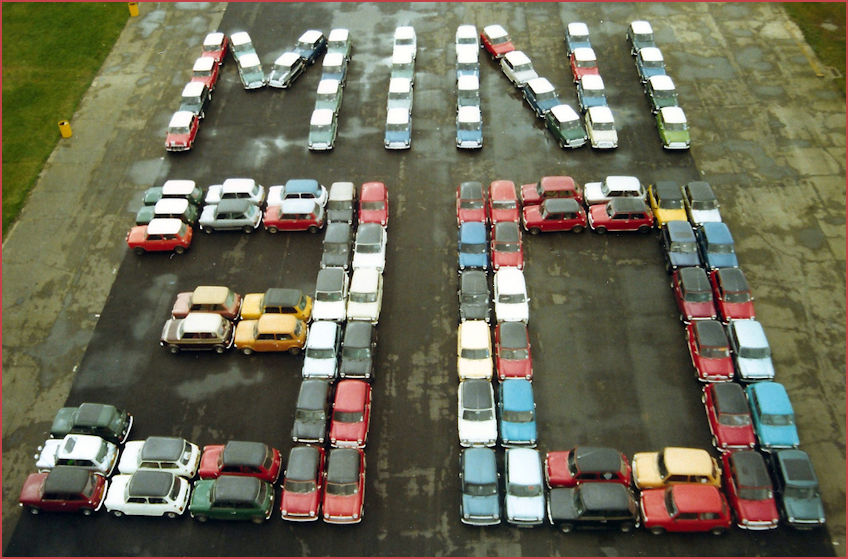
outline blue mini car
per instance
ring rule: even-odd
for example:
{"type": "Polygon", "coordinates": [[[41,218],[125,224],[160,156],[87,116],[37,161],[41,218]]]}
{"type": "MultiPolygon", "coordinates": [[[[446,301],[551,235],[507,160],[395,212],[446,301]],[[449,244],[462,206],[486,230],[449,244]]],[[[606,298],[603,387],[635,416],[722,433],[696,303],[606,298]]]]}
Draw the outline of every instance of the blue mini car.
{"type": "Polygon", "coordinates": [[[748,398],[755,430],[761,450],[768,451],[783,448],[797,448],[800,443],[795,423],[794,412],[787,393],[782,384],[768,381],[751,384],[746,387],[746,394],[748,398]]]}
{"type": "Polygon", "coordinates": [[[536,447],[537,433],[534,396],[531,381],[524,379],[506,379],[499,384],[499,400],[498,404],[499,418],[499,427],[501,443],[504,447],[521,446],[536,447]]]}
{"type": "Polygon", "coordinates": [[[327,49],[327,42],[326,38],[322,32],[318,30],[307,30],[300,36],[294,49],[307,64],[312,65],[327,49]]]}
{"type": "Polygon", "coordinates": [[[499,496],[498,477],[495,453],[493,449],[481,447],[462,449],[460,457],[461,510],[461,521],[466,524],[480,526],[487,526],[500,524],[501,520],[499,496]]]}
{"type": "Polygon", "coordinates": [[[409,149],[411,145],[411,115],[409,111],[403,108],[392,108],[387,111],[387,117],[384,141],[384,147],[387,149],[409,149]]]}
{"type": "Polygon", "coordinates": [[[577,86],[577,93],[578,101],[581,111],[585,112],[588,108],[596,106],[607,106],[607,101],[605,94],[605,88],[603,80],[600,75],[592,74],[586,74],[579,79],[577,86]]]}
{"type": "Polygon", "coordinates": [[[561,104],[553,85],[544,77],[529,79],[523,88],[523,97],[539,118],[541,118],[555,106],[561,104]]]}
{"type": "Polygon", "coordinates": [[[481,113],[479,107],[471,106],[464,106],[458,108],[456,120],[456,147],[462,149],[477,149],[481,148],[483,144],[482,125],[481,113]]]}
{"type": "Polygon", "coordinates": [[[701,259],[699,254],[694,231],[689,221],[675,220],[667,221],[661,229],[661,239],[666,265],[666,269],[670,272],[682,267],[701,266],[701,259]]]}
{"type": "Polygon", "coordinates": [[[666,73],[663,56],[659,48],[653,47],[646,47],[639,50],[636,55],[635,64],[641,81],[644,85],[650,77],[660,75],[665,75],[666,73]]]}
{"type": "Polygon", "coordinates": [[[738,267],[738,261],[735,252],[734,240],[727,225],[722,222],[705,222],[696,231],[698,245],[702,260],[709,269],[738,267]]]}
{"type": "Polygon", "coordinates": [[[826,520],[825,513],[820,493],[818,480],[809,457],[807,453],[801,450],[791,449],[779,450],[772,454],[772,468],[776,481],[775,488],[779,498],[779,508],[784,520],[792,527],[801,530],[808,530],[824,525],[826,520]]]}
{"type": "Polygon", "coordinates": [[[588,26],[582,22],[572,22],[567,25],[564,38],[567,50],[566,54],[569,55],[577,48],[591,48],[588,26]]]}
{"type": "Polygon", "coordinates": [[[460,271],[469,268],[475,268],[487,270],[489,267],[489,262],[487,229],[484,223],[480,222],[465,222],[460,225],[458,247],[459,257],[459,265],[460,271]]]}

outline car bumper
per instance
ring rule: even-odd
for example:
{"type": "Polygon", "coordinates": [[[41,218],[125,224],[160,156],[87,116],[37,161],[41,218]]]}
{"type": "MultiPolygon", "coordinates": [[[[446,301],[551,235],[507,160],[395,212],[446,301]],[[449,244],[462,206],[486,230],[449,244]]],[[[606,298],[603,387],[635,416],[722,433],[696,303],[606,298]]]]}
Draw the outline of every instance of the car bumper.
{"type": "Polygon", "coordinates": [[[384,144],[386,149],[399,150],[406,149],[410,149],[410,142],[391,142],[384,144]]]}
{"type": "Polygon", "coordinates": [[[466,516],[462,515],[461,518],[461,522],[467,525],[480,526],[490,526],[497,525],[501,523],[500,517],[496,516],[466,516]]]}
{"type": "Polygon", "coordinates": [[[462,141],[456,143],[457,148],[464,149],[477,149],[482,148],[482,141],[478,142],[472,141],[462,141]]]}
{"type": "Polygon", "coordinates": [[[170,145],[166,144],[164,148],[168,151],[177,152],[186,151],[191,149],[191,146],[187,145],[170,145]]]}
{"type": "Polygon", "coordinates": [[[683,142],[674,142],[662,146],[666,149],[671,150],[685,150],[690,148],[690,144],[683,142]]]}
{"type": "Polygon", "coordinates": [[[603,142],[596,142],[592,144],[592,147],[596,149],[612,149],[617,148],[617,142],[611,142],[605,141],[603,142]]]}
{"type": "Polygon", "coordinates": [[[308,145],[308,149],[314,151],[327,151],[333,149],[333,145],[328,143],[315,143],[308,145]]]}

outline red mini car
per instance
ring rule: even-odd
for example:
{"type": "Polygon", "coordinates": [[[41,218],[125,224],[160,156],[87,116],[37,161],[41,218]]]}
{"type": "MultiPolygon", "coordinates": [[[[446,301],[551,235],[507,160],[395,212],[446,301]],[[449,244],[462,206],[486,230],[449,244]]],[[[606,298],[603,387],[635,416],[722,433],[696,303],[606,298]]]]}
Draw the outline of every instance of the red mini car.
{"type": "Polygon", "coordinates": [[[756,442],[749,405],[743,389],[740,385],[733,382],[720,382],[707,384],[703,389],[702,400],[704,404],[710,430],[712,434],[712,443],[717,450],[724,452],[734,449],[754,449],[756,442]]]}
{"type": "Polygon", "coordinates": [[[569,176],[545,176],[535,183],[522,185],[520,190],[521,194],[521,201],[524,206],[541,204],[544,200],[552,198],[572,198],[582,205],[583,201],[583,195],[582,188],[569,176]]]}
{"type": "Polygon", "coordinates": [[[462,182],[457,188],[456,197],[456,204],[457,226],[465,222],[479,222],[488,223],[488,212],[485,194],[482,183],[474,181],[462,182]]]}
{"type": "Polygon", "coordinates": [[[671,288],[680,313],[680,320],[687,323],[694,319],[716,319],[716,310],[713,300],[713,293],[705,269],[697,267],[685,267],[674,271],[671,278],[671,288]]]}
{"type": "Polygon", "coordinates": [[[292,447],[289,453],[282,486],[280,506],[281,514],[283,519],[293,521],[313,521],[318,519],[324,484],[324,468],[325,452],[324,447],[304,445],[292,447]]]}
{"type": "Polygon", "coordinates": [[[326,477],[326,483],[323,501],[323,518],[325,522],[335,524],[346,524],[357,523],[362,520],[364,509],[365,475],[366,468],[365,455],[363,449],[345,448],[332,448],[329,453],[326,477]]]}
{"type": "Polygon", "coordinates": [[[720,268],[710,272],[709,277],[713,290],[713,294],[722,322],[727,322],[733,319],[756,319],[753,303],[754,299],[744,274],[740,268],[720,268]]]}
{"type": "Polygon", "coordinates": [[[511,322],[498,322],[495,331],[495,349],[496,367],[499,380],[504,380],[508,378],[521,378],[532,380],[533,373],[531,347],[526,323],[510,321],[511,322]]]}
{"type": "Polygon", "coordinates": [[[210,91],[213,91],[219,77],[219,64],[212,57],[202,56],[196,59],[192,69],[192,76],[190,81],[195,82],[200,82],[206,84],[210,91]]]}
{"type": "Polygon", "coordinates": [[[371,405],[371,385],[365,381],[348,379],[339,381],[336,386],[330,430],[330,442],[332,447],[340,448],[344,447],[365,448],[370,421],[371,405]]]}
{"type": "Polygon", "coordinates": [[[508,52],[515,50],[514,46],[507,31],[500,25],[494,24],[484,27],[480,35],[481,41],[481,47],[485,49],[492,57],[498,59],[504,56],[508,52]]]}
{"type": "Polygon", "coordinates": [[[165,143],[165,147],[167,151],[186,151],[192,148],[196,138],[199,128],[199,116],[189,111],[177,111],[172,117],[169,123],[165,143]]]}
{"type": "Polygon", "coordinates": [[[753,530],[765,530],[778,528],[779,515],[775,501],[773,487],[768,468],[761,454],[754,450],[740,450],[722,455],[724,483],[728,501],[733,510],[738,528],[753,530]]]}
{"type": "Polygon", "coordinates": [[[734,369],[733,363],[730,353],[729,342],[724,328],[721,323],[715,320],[708,319],[693,321],[686,326],[686,335],[691,359],[699,380],[704,382],[729,381],[733,379],[734,369]]]}
{"type": "Polygon", "coordinates": [[[367,182],[362,185],[359,200],[359,213],[358,220],[360,224],[365,223],[378,223],[384,227],[387,227],[389,216],[389,202],[387,190],[385,184],[381,182],[367,182]]]}
{"type": "Polygon", "coordinates": [[[263,226],[268,232],[273,234],[279,231],[307,231],[311,233],[317,233],[325,224],[325,215],[322,208],[313,199],[284,199],[281,205],[268,206],[263,215],[263,226]]]}
{"type": "Polygon", "coordinates": [[[606,447],[597,447],[579,446],[565,451],[554,451],[548,452],[545,458],[545,474],[548,487],[574,487],[583,482],[607,482],[618,483],[629,487],[631,482],[631,466],[625,455],[615,449],[606,447]]]}
{"type": "Polygon", "coordinates": [[[222,64],[224,58],[227,52],[229,44],[229,39],[226,34],[219,32],[208,33],[204,39],[202,47],[202,56],[206,57],[210,57],[214,59],[218,65],[222,64]]]}
{"type": "Polygon", "coordinates": [[[534,235],[543,232],[571,231],[575,233],[581,233],[588,224],[586,212],[576,199],[561,199],[554,198],[545,200],[539,205],[530,205],[523,208],[523,228],[534,235]]]}
{"type": "Polygon", "coordinates": [[[504,221],[513,221],[518,222],[520,217],[518,202],[514,182],[507,180],[496,180],[491,183],[489,188],[488,205],[490,218],[492,223],[504,221]]]}
{"type": "Polygon", "coordinates": [[[49,512],[81,512],[87,516],[100,508],[105,497],[108,483],[103,475],[80,467],[64,466],[56,466],[49,472],[30,474],[25,481],[20,494],[19,503],[33,514],[38,514],[42,511],[49,512]]]}
{"type": "Polygon", "coordinates": [[[520,228],[517,222],[500,222],[493,226],[491,245],[491,250],[492,266],[495,271],[503,267],[515,267],[522,270],[524,266],[524,259],[522,239],[520,228]]]}
{"type": "Polygon", "coordinates": [[[203,448],[198,474],[201,479],[214,479],[224,475],[237,475],[255,477],[273,484],[279,476],[281,468],[281,456],[279,450],[258,442],[230,441],[223,445],[208,445],[203,448]]]}
{"type": "Polygon", "coordinates": [[[662,488],[642,490],[640,498],[640,505],[644,527],[654,534],[661,534],[665,532],[711,532],[716,535],[724,533],[731,525],[730,511],[725,497],[716,486],[703,484],[676,484],[662,488]]]}
{"type": "Polygon", "coordinates": [[[588,218],[590,227],[598,234],[603,234],[609,231],[637,231],[641,233],[647,233],[651,231],[654,221],[654,215],[644,200],[634,197],[623,197],[615,198],[604,204],[596,204],[589,207],[588,218]]]}
{"type": "Polygon", "coordinates": [[[586,47],[578,47],[573,50],[569,56],[570,66],[575,84],[579,82],[582,77],[590,74],[599,75],[599,70],[596,56],[592,48],[586,47]]]}
{"type": "Polygon", "coordinates": [[[155,218],[147,225],[134,226],[128,233],[126,239],[127,245],[137,254],[143,254],[147,252],[170,251],[181,254],[190,247],[193,235],[193,228],[176,218],[155,218]]]}

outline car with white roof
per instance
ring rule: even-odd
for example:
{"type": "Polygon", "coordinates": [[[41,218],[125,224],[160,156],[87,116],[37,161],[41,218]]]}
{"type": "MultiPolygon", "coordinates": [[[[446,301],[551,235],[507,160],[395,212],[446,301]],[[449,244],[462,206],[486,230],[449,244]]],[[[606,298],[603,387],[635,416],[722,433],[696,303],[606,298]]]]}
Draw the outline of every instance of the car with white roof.
{"type": "Polygon", "coordinates": [[[117,517],[127,515],[176,517],[182,515],[187,506],[190,491],[189,482],[185,479],[170,472],[142,470],[130,475],[123,474],[112,477],[104,504],[106,510],[117,517]]]}
{"type": "Polygon", "coordinates": [[[268,190],[268,197],[267,202],[269,206],[281,205],[284,200],[295,199],[309,199],[314,201],[320,206],[326,206],[328,195],[327,188],[315,179],[288,179],[284,185],[277,185],[271,186],[268,190]]]}
{"type": "Polygon", "coordinates": [[[352,52],[352,44],[349,30],[345,28],[333,28],[327,37],[327,51],[325,56],[334,53],[339,53],[349,60],[352,52]]]}
{"type": "Polygon", "coordinates": [[[394,35],[393,52],[397,52],[403,50],[409,51],[411,53],[413,60],[416,58],[417,44],[416,32],[412,26],[400,26],[395,29],[394,35]]]}
{"type": "Polygon", "coordinates": [[[247,32],[242,31],[231,34],[230,38],[231,52],[236,60],[242,55],[251,53],[256,54],[256,52],[252,40],[247,32]]]}
{"type": "Polygon", "coordinates": [[[342,100],[342,90],[341,83],[335,79],[323,79],[319,82],[317,90],[314,110],[329,109],[336,115],[340,108],[342,100]]]}
{"type": "Polygon", "coordinates": [[[480,35],[482,46],[494,59],[498,59],[502,57],[508,52],[515,50],[514,46],[508,33],[503,26],[496,24],[492,24],[484,27],[480,35]]]}
{"type": "Polygon", "coordinates": [[[607,102],[605,94],[605,88],[603,80],[600,75],[592,74],[588,74],[581,77],[577,84],[577,91],[578,103],[581,111],[585,112],[589,107],[598,106],[606,106],[607,102]]]}
{"type": "Polygon", "coordinates": [[[352,268],[355,270],[361,268],[373,268],[381,272],[385,268],[387,237],[386,230],[380,225],[376,223],[364,223],[359,225],[356,232],[354,244],[354,251],[352,263],[352,268]]]}
{"type": "Polygon", "coordinates": [[[650,76],[662,75],[666,74],[663,56],[659,48],[653,47],[645,47],[638,51],[635,59],[635,63],[640,80],[644,84],[650,76]]]}
{"type": "Polygon", "coordinates": [[[251,178],[228,178],[221,184],[217,184],[209,186],[204,200],[204,204],[216,204],[224,200],[245,200],[257,206],[263,206],[265,201],[265,191],[264,187],[251,178]]]}
{"type": "Polygon", "coordinates": [[[467,75],[474,75],[479,77],[480,72],[479,65],[479,49],[470,46],[456,47],[456,72],[457,80],[460,76],[467,75]]]}
{"type": "Polygon", "coordinates": [[[547,78],[540,77],[528,80],[525,84],[522,90],[523,97],[527,103],[534,111],[538,118],[543,118],[546,113],[550,111],[552,107],[561,104],[554,87],[547,78]]]}
{"type": "Polygon", "coordinates": [[[389,89],[387,103],[387,109],[390,113],[394,109],[402,109],[411,112],[413,104],[413,86],[409,79],[400,77],[391,77],[389,85],[389,89]]]}
{"type": "Polygon", "coordinates": [[[383,278],[381,272],[374,268],[360,268],[354,270],[352,276],[350,284],[350,291],[348,299],[346,316],[347,320],[364,320],[376,325],[380,314],[383,292],[383,278]]]}
{"type": "Polygon", "coordinates": [[[302,58],[295,52],[288,51],[282,54],[275,60],[273,68],[268,79],[268,85],[272,87],[285,89],[291,86],[297,78],[303,74],[306,68],[306,65],[302,58]]]}
{"type": "Polygon", "coordinates": [[[456,147],[462,149],[477,149],[482,148],[483,144],[482,125],[482,119],[479,107],[471,106],[459,107],[456,118],[456,147]]]}
{"type": "Polygon", "coordinates": [[[353,182],[343,181],[331,183],[329,190],[327,205],[326,204],[328,222],[332,223],[337,222],[341,222],[353,224],[355,215],[356,189],[353,182]]]}
{"type": "Polygon", "coordinates": [[[409,50],[401,49],[393,53],[391,61],[391,78],[405,78],[409,80],[411,84],[414,84],[415,64],[414,58],[409,50]]]}
{"type": "Polygon", "coordinates": [[[205,111],[211,100],[211,93],[207,85],[201,82],[193,81],[186,84],[181,93],[181,102],[179,110],[192,112],[202,119],[205,118],[205,111]]]}
{"type": "Polygon", "coordinates": [[[192,76],[190,81],[204,83],[208,87],[210,91],[213,91],[220,76],[220,69],[218,64],[211,57],[201,56],[195,60],[192,69],[192,76]]]}
{"type": "Polygon", "coordinates": [[[582,22],[569,22],[566,27],[564,40],[566,44],[566,54],[569,55],[577,48],[591,48],[588,26],[582,22]]]}
{"type": "Polygon", "coordinates": [[[152,206],[142,206],[136,214],[136,225],[148,225],[152,219],[161,218],[172,218],[177,219],[189,225],[193,225],[197,221],[199,213],[197,207],[186,199],[172,198],[162,198],[152,206]]]}
{"type": "Polygon", "coordinates": [[[202,312],[190,313],[184,318],[173,318],[166,321],[160,337],[160,345],[175,354],[183,350],[214,350],[218,353],[222,353],[233,344],[234,324],[222,316],[217,314],[202,312]]]}
{"type": "Polygon", "coordinates": [[[774,380],[775,373],[768,341],[761,323],[753,319],[743,319],[739,320],[730,320],[727,326],[728,338],[730,342],[736,372],[740,381],[747,382],[766,380],[774,380]]]}
{"type": "Polygon", "coordinates": [[[678,106],[678,97],[674,82],[670,76],[663,74],[650,76],[643,87],[646,95],[651,105],[651,109],[653,113],[658,112],[661,108],[669,106],[678,106]]]}
{"type": "Polygon", "coordinates": [[[308,139],[307,146],[310,151],[327,151],[333,149],[338,129],[337,114],[332,109],[326,108],[313,110],[310,120],[308,139]]]}
{"type": "Polygon", "coordinates": [[[207,34],[202,43],[202,52],[201,56],[212,58],[218,65],[222,64],[224,56],[225,56],[229,47],[229,39],[223,32],[213,32],[208,34],[207,34]]]}
{"type": "Polygon", "coordinates": [[[343,54],[339,52],[329,53],[325,55],[322,64],[322,72],[321,81],[331,79],[337,80],[342,88],[345,86],[347,74],[347,60],[343,54]]]}
{"type": "Polygon", "coordinates": [[[678,106],[662,107],[656,114],[656,122],[659,134],[663,144],[663,149],[676,150],[689,149],[691,142],[689,127],[684,111],[678,106]]]}
{"type": "Polygon", "coordinates": [[[338,374],[338,358],[340,353],[342,328],[338,322],[325,320],[317,320],[310,325],[304,350],[304,360],[302,368],[302,379],[315,378],[327,380],[334,382],[338,374]]]}
{"type": "Polygon", "coordinates": [[[494,279],[494,290],[495,314],[498,322],[509,321],[518,321],[526,323],[529,321],[529,299],[527,295],[525,278],[522,270],[514,267],[504,267],[495,272],[494,279]]]}
{"type": "Polygon", "coordinates": [[[590,74],[599,74],[598,64],[596,54],[592,48],[580,47],[574,50],[570,56],[570,68],[572,72],[574,84],[576,84],[582,76],[590,74]]]}
{"type": "Polygon", "coordinates": [[[387,111],[386,128],[383,146],[387,149],[409,149],[411,146],[411,113],[403,108],[397,108],[387,111]]]}
{"type": "Polygon", "coordinates": [[[545,126],[549,130],[556,140],[561,148],[577,148],[583,146],[587,142],[588,138],[586,131],[578,114],[570,105],[562,104],[553,106],[550,111],[545,114],[545,126]]]}
{"type": "Polygon", "coordinates": [[[317,274],[315,295],[313,302],[312,316],[313,320],[334,320],[341,321],[345,320],[349,285],[349,277],[343,268],[329,267],[320,270],[317,274]]]}
{"type": "Polygon", "coordinates": [[[631,21],[628,27],[626,34],[626,38],[631,46],[630,52],[634,57],[640,49],[647,47],[656,47],[651,24],[647,21],[641,20],[631,21]]]}
{"type": "Polygon", "coordinates": [[[479,48],[479,41],[476,26],[469,24],[463,24],[458,26],[455,35],[455,47],[458,48],[462,46],[472,46],[476,49],[479,48]]]}
{"type": "Polygon", "coordinates": [[[183,198],[188,199],[193,205],[200,205],[203,199],[203,193],[193,180],[171,179],[166,181],[160,186],[151,187],[146,190],[143,195],[143,204],[153,206],[160,198],[183,198]]]}
{"type": "Polygon", "coordinates": [[[311,65],[327,50],[327,40],[321,31],[312,29],[304,32],[298,39],[294,49],[304,60],[307,64],[311,65]]]}
{"type": "Polygon", "coordinates": [[[460,382],[458,392],[458,433],[460,445],[464,447],[480,446],[494,447],[498,436],[493,387],[491,381],[483,379],[470,379],[460,382]]]}
{"type": "Polygon", "coordinates": [[[475,107],[480,107],[481,102],[479,86],[479,77],[472,75],[463,75],[457,81],[457,109],[468,106],[475,107]]]}
{"type": "Polygon", "coordinates": [[[267,83],[267,79],[264,73],[259,57],[254,53],[249,53],[241,56],[237,59],[238,73],[244,88],[249,90],[264,87],[267,83]]]}
{"type": "Polygon", "coordinates": [[[69,434],[62,438],[47,439],[38,449],[39,453],[35,455],[36,467],[40,472],[49,471],[58,466],[72,466],[89,470],[100,473],[108,477],[112,472],[118,460],[119,450],[117,445],[94,435],[69,434]]]}
{"type": "Polygon", "coordinates": [[[592,147],[598,149],[615,149],[618,145],[618,137],[612,112],[608,106],[594,106],[587,109],[585,116],[585,125],[587,134],[592,147]]]}
{"type": "Polygon", "coordinates": [[[627,196],[638,197],[644,200],[646,197],[646,190],[637,177],[633,176],[626,176],[613,175],[605,177],[601,182],[589,182],[584,184],[584,201],[588,205],[605,203],[614,198],[627,196]]]}
{"type": "Polygon", "coordinates": [[[471,379],[482,379],[491,380],[493,372],[492,347],[490,328],[487,322],[482,320],[468,320],[460,323],[458,330],[457,351],[457,369],[460,381],[471,379]]]}
{"type": "Polygon", "coordinates": [[[180,437],[173,437],[151,436],[144,440],[130,441],[125,444],[118,467],[120,474],[131,474],[143,470],[153,470],[170,472],[176,475],[191,479],[196,475],[200,460],[201,454],[198,446],[180,437]]]}
{"type": "Polygon", "coordinates": [[[542,466],[539,450],[526,448],[507,448],[505,452],[505,490],[504,505],[507,522],[518,526],[529,527],[540,525],[544,522],[546,505],[544,492],[542,466]]]}
{"type": "Polygon", "coordinates": [[[507,53],[500,59],[500,66],[503,72],[506,76],[515,86],[520,88],[529,80],[539,77],[532,64],[531,60],[524,52],[515,50],[507,53]]]}
{"type": "Polygon", "coordinates": [[[192,148],[199,130],[199,117],[191,111],[186,111],[182,110],[174,113],[169,122],[166,134],[165,147],[167,151],[187,151],[192,148]]]}

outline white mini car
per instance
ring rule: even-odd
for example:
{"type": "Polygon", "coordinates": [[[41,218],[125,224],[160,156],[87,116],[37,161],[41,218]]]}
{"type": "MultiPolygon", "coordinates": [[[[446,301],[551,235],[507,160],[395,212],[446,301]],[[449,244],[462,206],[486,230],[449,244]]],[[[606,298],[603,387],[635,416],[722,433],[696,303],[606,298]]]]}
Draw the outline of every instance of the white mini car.
{"type": "Polygon", "coordinates": [[[461,447],[479,446],[494,447],[498,436],[493,387],[491,381],[482,379],[470,379],[460,382],[458,393],[458,433],[461,447]]]}
{"type": "Polygon", "coordinates": [[[340,352],[341,338],[341,327],[339,322],[320,320],[314,322],[310,325],[304,350],[304,361],[302,369],[302,378],[315,378],[328,380],[333,383],[338,373],[338,356],[340,352]]]}
{"type": "Polygon", "coordinates": [[[613,115],[608,106],[594,106],[587,109],[585,116],[585,123],[587,134],[593,148],[600,149],[613,149],[617,147],[618,143],[618,138],[613,115]]]}
{"type": "Polygon", "coordinates": [[[40,472],[52,470],[55,466],[74,466],[101,473],[107,477],[111,475],[118,458],[119,451],[116,445],[97,436],[89,435],[70,434],[61,439],[48,439],[38,448],[39,452],[36,456],[36,467],[40,472]]]}
{"type": "Polygon", "coordinates": [[[344,321],[346,314],[346,303],[348,298],[349,278],[345,270],[331,267],[320,270],[316,280],[316,288],[312,312],[313,320],[329,320],[344,321]]]}
{"type": "Polygon", "coordinates": [[[507,53],[501,58],[500,65],[502,70],[508,79],[517,87],[521,88],[527,81],[538,77],[537,73],[534,69],[531,61],[527,55],[521,51],[512,51],[507,53]]]}
{"type": "Polygon", "coordinates": [[[504,502],[506,517],[508,523],[520,526],[533,526],[540,525],[544,522],[546,506],[543,485],[542,468],[539,451],[535,449],[519,448],[506,448],[505,463],[506,492],[504,502]]]}
{"type": "Polygon", "coordinates": [[[411,53],[413,60],[416,58],[417,44],[415,29],[411,26],[400,26],[395,29],[394,37],[393,52],[397,52],[403,50],[409,51],[411,53]]]}
{"type": "Polygon", "coordinates": [[[471,379],[482,379],[491,380],[493,368],[492,357],[492,346],[490,330],[488,323],[482,320],[470,320],[461,322],[458,331],[457,358],[457,368],[460,381],[471,379]]]}
{"type": "Polygon", "coordinates": [[[455,46],[458,48],[467,45],[473,46],[475,49],[479,47],[479,36],[476,27],[471,24],[458,25],[455,36],[455,46]]]}
{"type": "Polygon", "coordinates": [[[631,196],[640,198],[644,200],[646,196],[645,188],[636,176],[607,176],[600,182],[587,182],[584,186],[584,200],[587,205],[606,203],[614,198],[631,196]]]}
{"type": "Polygon", "coordinates": [[[142,470],[130,475],[121,474],[113,477],[104,502],[107,511],[117,517],[126,515],[151,516],[166,516],[172,519],[183,514],[187,508],[190,490],[189,481],[170,472],[142,470]]]}
{"type": "Polygon", "coordinates": [[[259,57],[254,53],[249,53],[238,57],[237,62],[239,76],[245,89],[257,89],[267,85],[267,79],[265,75],[259,57]]]}
{"type": "Polygon", "coordinates": [[[495,272],[494,281],[495,314],[498,322],[509,321],[515,321],[527,323],[529,319],[529,303],[523,271],[514,267],[504,267],[495,272]]]}
{"type": "Polygon", "coordinates": [[[118,468],[121,474],[131,474],[141,470],[157,470],[170,472],[176,475],[190,479],[197,473],[201,454],[198,446],[178,437],[168,437],[152,436],[143,441],[129,441],[125,445],[118,468]]]}
{"type": "Polygon", "coordinates": [[[382,275],[376,268],[362,268],[354,270],[350,285],[350,290],[347,307],[347,320],[364,320],[376,325],[380,314],[383,291],[383,282],[382,275]]]}
{"type": "Polygon", "coordinates": [[[359,225],[356,232],[352,265],[354,270],[362,268],[373,268],[382,273],[385,266],[386,256],[387,235],[385,229],[377,223],[366,223],[359,225]]]}
{"type": "Polygon", "coordinates": [[[255,180],[250,178],[228,178],[222,184],[209,185],[204,201],[205,204],[218,204],[221,200],[230,199],[245,199],[258,206],[262,206],[265,201],[265,190],[263,186],[255,182],[255,180]]]}

